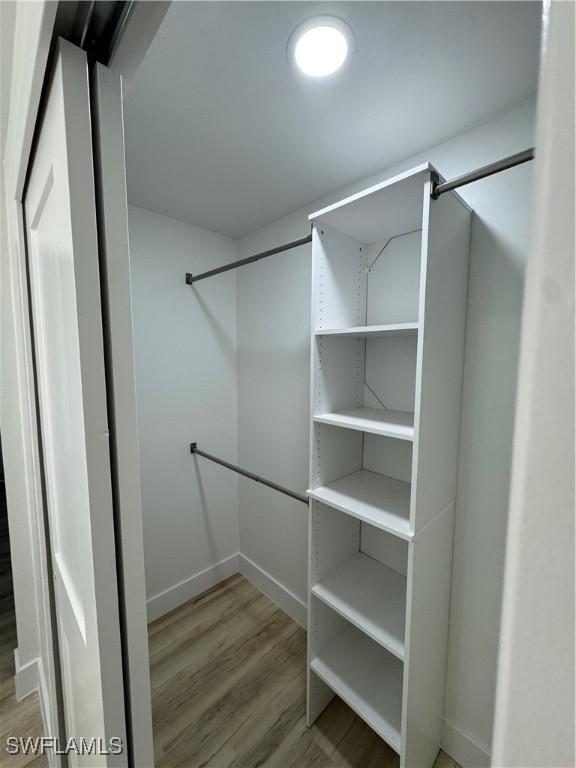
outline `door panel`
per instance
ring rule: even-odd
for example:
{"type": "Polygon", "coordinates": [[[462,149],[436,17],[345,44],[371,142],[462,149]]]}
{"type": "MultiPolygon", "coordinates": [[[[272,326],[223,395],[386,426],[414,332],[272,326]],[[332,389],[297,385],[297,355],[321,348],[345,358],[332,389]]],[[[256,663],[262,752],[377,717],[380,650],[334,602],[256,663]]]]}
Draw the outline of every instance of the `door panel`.
{"type": "MultiPolygon", "coordinates": [[[[119,737],[125,742],[125,725],[108,428],[103,346],[87,68],[85,53],[65,41],[60,41],[25,198],[32,314],[34,329],[39,409],[55,587],[56,610],[63,683],[67,738],[85,739],[119,737]]],[[[126,755],[70,756],[70,765],[127,765],[126,755]]]]}

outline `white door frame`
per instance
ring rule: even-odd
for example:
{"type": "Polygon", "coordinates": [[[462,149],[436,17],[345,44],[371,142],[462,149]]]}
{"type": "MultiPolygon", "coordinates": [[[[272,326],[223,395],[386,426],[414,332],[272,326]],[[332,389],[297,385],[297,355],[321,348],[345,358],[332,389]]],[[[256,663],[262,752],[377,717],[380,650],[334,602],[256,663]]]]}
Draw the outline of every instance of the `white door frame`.
{"type": "MultiPolygon", "coordinates": [[[[52,45],[58,34],[65,34],[76,4],[43,0],[35,3],[20,2],[16,4],[12,56],[2,61],[3,66],[11,65],[11,86],[4,153],[1,159],[0,204],[2,208],[2,319],[1,422],[11,544],[14,567],[14,588],[19,649],[15,652],[17,697],[21,698],[36,690],[39,694],[45,734],[56,736],[60,733],[61,717],[58,711],[57,687],[50,608],[50,579],[48,566],[36,405],[36,398],[29,316],[23,207],[23,196],[36,126],[41,106],[42,89],[48,72],[52,45]]],[[[169,2],[138,2],[134,6],[112,55],[111,65],[121,74],[132,76],[159,27],[169,2]]],[[[60,765],[57,756],[51,764],[60,765]]]]}
{"type": "MultiPolygon", "coordinates": [[[[20,698],[38,689],[45,733],[56,736],[60,732],[50,599],[50,578],[48,568],[36,407],[26,268],[23,205],[23,193],[43,84],[48,64],[51,41],[56,27],[57,7],[55,3],[16,5],[10,105],[3,162],[3,204],[6,225],[2,269],[3,322],[10,326],[2,333],[2,431],[12,559],[17,565],[13,572],[17,630],[19,646],[16,653],[16,694],[20,698]]],[[[52,756],[54,765],[60,765],[59,758],[52,756]]]]}
{"type": "MultiPolygon", "coordinates": [[[[123,667],[118,594],[108,414],[101,301],[88,64],[86,52],[60,37],[57,43],[24,195],[31,336],[33,341],[37,410],[41,448],[44,500],[50,543],[46,550],[54,587],[52,614],[55,623],[61,686],[63,690],[64,738],[120,740],[125,750],[99,756],[98,764],[128,768],[123,667]]],[[[84,762],[70,756],[70,765],[84,762]]]]}
{"type": "Polygon", "coordinates": [[[568,767],[576,765],[575,644],[574,392],[575,317],[574,232],[574,108],[575,4],[556,0],[546,5],[537,127],[536,177],[530,250],[526,274],[510,504],[492,758],[494,767],[568,767]]]}
{"type": "Polygon", "coordinates": [[[126,187],[122,87],[121,75],[98,63],[92,73],[92,94],[96,195],[99,219],[100,275],[105,346],[113,495],[115,508],[117,563],[127,721],[134,765],[140,768],[152,768],[154,761],[151,706],[141,492],[132,314],[127,192],[126,187]]]}

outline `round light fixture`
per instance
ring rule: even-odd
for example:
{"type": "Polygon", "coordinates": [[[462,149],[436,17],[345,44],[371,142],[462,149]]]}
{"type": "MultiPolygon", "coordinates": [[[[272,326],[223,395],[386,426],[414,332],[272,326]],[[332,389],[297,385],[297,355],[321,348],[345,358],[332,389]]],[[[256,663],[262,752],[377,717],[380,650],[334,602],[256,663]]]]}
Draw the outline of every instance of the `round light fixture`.
{"type": "Polygon", "coordinates": [[[298,26],[291,35],[288,45],[288,53],[290,61],[298,70],[311,77],[319,78],[331,75],[338,71],[344,64],[354,46],[354,40],[352,31],[346,23],[336,17],[324,16],[307,20],[298,26]]]}

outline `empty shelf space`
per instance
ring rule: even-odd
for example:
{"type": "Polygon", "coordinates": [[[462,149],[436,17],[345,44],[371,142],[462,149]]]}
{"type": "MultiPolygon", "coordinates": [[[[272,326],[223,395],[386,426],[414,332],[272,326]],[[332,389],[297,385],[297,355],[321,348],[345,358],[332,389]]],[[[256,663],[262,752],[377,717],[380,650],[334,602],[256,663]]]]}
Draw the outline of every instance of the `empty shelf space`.
{"type": "Polygon", "coordinates": [[[377,645],[354,627],[350,626],[312,660],[311,669],[316,674],[383,738],[395,751],[400,752],[401,742],[400,732],[401,724],[403,670],[403,663],[377,645]]]}
{"type": "Polygon", "coordinates": [[[410,441],[414,439],[414,414],[390,410],[362,407],[349,410],[319,414],[314,416],[314,421],[333,425],[341,427],[410,441]]]}
{"type": "Polygon", "coordinates": [[[319,583],[312,588],[312,593],[326,604],[400,659],[404,660],[404,647],[406,604],[406,578],[380,562],[362,553],[358,553],[319,583]]]}
{"type": "Polygon", "coordinates": [[[433,168],[430,164],[426,163],[412,169],[337,202],[311,214],[308,218],[318,226],[325,224],[365,244],[377,242],[382,239],[408,232],[422,226],[422,211],[424,184],[433,168]]]}
{"type": "Polygon", "coordinates": [[[390,477],[366,470],[359,470],[326,485],[307,491],[310,497],[402,538],[409,540],[411,536],[409,521],[410,509],[410,484],[390,477]]]}
{"type": "Polygon", "coordinates": [[[339,336],[360,338],[399,335],[406,335],[416,333],[419,327],[417,322],[412,322],[408,323],[401,323],[382,325],[374,325],[353,327],[325,329],[318,329],[314,332],[316,336],[339,336]]]}

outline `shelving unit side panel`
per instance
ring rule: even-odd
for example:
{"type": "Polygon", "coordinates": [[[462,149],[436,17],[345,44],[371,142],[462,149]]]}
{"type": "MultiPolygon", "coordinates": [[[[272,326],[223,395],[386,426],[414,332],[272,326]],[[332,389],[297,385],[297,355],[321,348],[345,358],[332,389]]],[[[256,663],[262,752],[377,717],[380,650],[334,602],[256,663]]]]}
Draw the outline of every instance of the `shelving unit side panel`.
{"type": "Polygon", "coordinates": [[[364,373],[365,365],[365,343],[363,339],[353,338],[321,337],[315,337],[312,342],[315,349],[314,363],[315,367],[315,388],[313,393],[314,399],[315,413],[319,414],[363,406],[364,373]]]}
{"type": "Polygon", "coordinates": [[[355,326],[363,325],[365,321],[367,279],[362,269],[365,247],[363,243],[325,225],[317,225],[314,229],[312,245],[312,253],[314,264],[314,302],[315,312],[312,327],[314,329],[355,326]]]}
{"type": "Polygon", "coordinates": [[[312,724],[334,697],[334,692],[311,669],[311,663],[318,651],[317,642],[318,633],[312,630],[317,625],[318,619],[316,612],[317,605],[312,599],[311,591],[315,578],[314,560],[315,554],[315,531],[314,508],[320,506],[313,500],[309,505],[308,532],[309,547],[308,552],[309,561],[308,566],[307,648],[307,673],[306,696],[306,719],[308,727],[312,724]]]}
{"type": "MultiPolygon", "coordinates": [[[[421,230],[408,231],[392,240],[387,239],[370,245],[366,251],[365,263],[370,269],[367,280],[366,325],[374,325],[380,323],[413,323],[418,321],[419,303],[419,283],[421,263],[421,230]]],[[[420,197],[420,211],[423,204],[420,197]]],[[[420,219],[417,226],[421,226],[420,219]]]]}
{"type": "Polygon", "coordinates": [[[314,226],[312,236],[312,281],[310,438],[310,487],[314,488],[359,469],[362,459],[362,435],[346,436],[340,430],[321,427],[313,422],[313,415],[331,399],[360,402],[362,394],[362,380],[346,369],[363,370],[364,346],[360,340],[349,339],[340,350],[329,345],[337,340],[315,336],[315,329],[322,324],[357,325],[363,314],[366,285],[365,277],[361,272],[361,243],[328,228],[314,226]],[[348,375],[342,376],[340,371],[332,371],[330,351],[334,351],[348,375]],[[327,343],[328,349],[323,356],[322,351],[327,343]]]}
{"type": "Polygon", "coordinates": [[[443,722],[451,575],[454,507],[452,506],[436,517],[428,527],[409,544],[407,596],[406,648],[405,652],[402,744],[400,768],[432,768],[440,747],[443,722]]]}
{"type": "Polygon", "coordinates": [[[309,603],[308,652],[308,704],[307,721],[310,726],[334,697],[334,690],[323,681],[311,668],[312,661],[316,658],[342,634],[350,625],[345,619],[314,596],[310,590],[308,598],[309,603]]]}
{"type": "Polygon", "coordinates": [[[315,721],[329,704],[335,695],[334,691],[312,670],[309,661],[307,673],[307,702],[306,723],[308,727],[312,726],[315,721]]]}
{"type": "MultiPolygon", "coordinates": [[[[312,230],[312,246],[311,283],[310,354],[310,368],[309,431],[309,484],[312,488],[318,475],[318,457],[316,444],[317,440],[313,418],[316,406],[315,400],[316,394],[317,362],[317,353],[314,330],[316,326],[318,313],[319,283],[319,253],[320,249],[319,236],[317,229],[313,225],[312,230]]],[[[308,619],[310,611],[310,592],[308,598],[308,619]]],[[[311,554],[310,545],[311,539],[309,534],[309,558],[311,554]]],[[[310,579],[310,567],[308,573],[310,579]]],[[[309,510],[310,522],[311,514],[309,510]]]]}
{"type": "Polygon", "coordinates": [[[456,487],[466,312],[471,214],[454,195],[448,194],[435,201],[430,198],[430,182],[427,182],[424,204],[420,314],[421,328],[418,339],[416,380],[415,431],[413,458],[411,523],[416,533],[454,501],[456,487]]]}
{"type": "Polygon", "coordinates": [[[414,413],[417,340],[417,334],[410,336],[395,336],[387,338],[377,338],[367,339],[365,345],[365,357],[364,405],[368,407],[389,409],[394,411],[414,413]]]}
{"type": "Polygon", "coordinates": [[[409,545],[407,541],[375,527],[367,523],[362,522],[360,526],[360,552],[363,553],[385,565],[403,576],[407,576],[408,551],[409,545]]]}
{"type": "Polygon", "coordinates": [[[329,484],[362,468],[362,433],[340,429],[336,426],[318,423],[313,423],[312,428],[312,443],[310,489],[329,484]]]}
{"type": "Polygon", "coordinates": [[[311,538],[310,589],[359,552],[360,546],[360,521],[324,505],[312,499],[310,506],[311,514],[311,538]]]}
{"type": "Polygon", "coordinates": [[[407,483],[411,482],[412,456],[412,442],[365,433],[363,441],[363,468],[367,470],[392,477],[407,483]]]}

